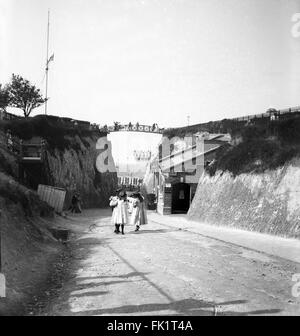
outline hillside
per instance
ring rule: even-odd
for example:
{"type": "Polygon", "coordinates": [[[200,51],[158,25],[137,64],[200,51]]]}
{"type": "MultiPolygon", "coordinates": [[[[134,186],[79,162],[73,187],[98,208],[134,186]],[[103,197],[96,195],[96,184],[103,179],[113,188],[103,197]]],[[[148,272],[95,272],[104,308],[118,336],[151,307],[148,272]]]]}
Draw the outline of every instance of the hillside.
{"type": "Polygon", "coordinates": [[[0,300],[0,315],[24,315],[36,308],[37,301],[42,304],[43,298],[53,294],[48,290],[49,282],[55,288],[56,269],[61,268],[59,274],[64,274],[64,259],[68,257],[68,247],[58,242],[52,234],[54,229],[62,226],[69,227],[72,223],[63,223],[64,219],[55,217],[53,209],[40,200],[35,190],[39,182],[67,189],[66,208],[74,190],[80,191],[84,207],[94,206],[99,207],[106,206],[110,195],[115,188],[117,181],[116,173],[99,173],[96,168],[95,163],[100,151],[96,147],[97,139],[107,135],[92,127],[87,123],[74,124],[70,119],[45,116],[38,116],[33,118],[4,121],[0,120],[0,197],[2,249],[2,272],[6,275],[7,287],[7,297],[0,300]],[[43,165],[34,164],[25,167],[26,178],[24,184],[20,183],[19,153],[9,148],[6,135],[7,129],[11,132],[14,142],[25,141],[34,138],[46,140],[43,165]]]}
{"type": "Polygon", "coordinates": [[[207,173],[200,178],[197,190],[188,214],[190,218],[203,222],[215,225],[232,226],[248,230],[273,234],[282,236],[300,238],[300,228],[299,224],[300,214],[299,194],[300,190],[300,118],[285,120],[279,120],[267,126],[256,124],[245,126],[239,130],[239,135],[232,144],[222,148],[217,154],[215,159],[207,168],[207,173]]]}
{"type": "Polygon", "coordinates": [[[7,149],[4,132],[0,130],[0,209],[1,252],[2,272],[6,278],[6,292],[7,298],[0,298],[0,316],[5,315],[22,315],[28,313],[28,308],[36,303],[34,299],[46,290],[46,285],[54,271],[55,265],[64,255],[65,247],[54,238],[51,233],[52,229],[57,226],[57,220],[54,216],[53,209],[40,200],[36,192],[19,183],[17,179],[18,177],[18,157],[7,149]]]}
{"type": "MultiPolygon", "coordinates": [[[[91,127],[90,123],[83,122],[78,124],[69,119],[42,115],[31,118],[0,122],[0,136],[2,131],[2,138],[7,130],[11,131],[12,135],[18,139],[28,140],[34,137],[40,137],[46,141],[44,160],[42,168],[36,165],[27,166],[26,177],[25,183],[30,187],[36,189],[39,183],[51,185],[67,189],[66,205],[68,204],[73,193],[76,191],[80,193],[84,207],[100,207],[107,206],[108,198],[115,189],[117,184],[117,178],[116,173],[100,173],[96,167],[96,160],[101,150],[96,149],[96,144],[99,138],[106,137],[106,133],[100,132],[99,129],[91,127]]],[[[11,154],[11,158],[0,163],[0,170],[1,170],[16,176],[18,170],[16,158],[11,154]],[[10,164],[6,164],[9,160],[10,164]]]]}
{"type": "Polygon", "coordinates": [[[1,236],[1,251],[2,271],[5,275],[6,279],[6,292],[7,298],[0,298],[0,315],[21,315],[25,313],[25,308],[27,304],[34,304],[33,298],[44,290],[44,283],[49,277],[53,270],[54,264],[62,255],[64,247],[54,239],[49,230],[55,225],[53,210],[45,203],[40,201],[36,193],[21,185],[10,176],[0,172],[0,202],[1,216],[0,220],[1,236]]]}
{"type": "Polygon", "coordinates": [[[218,171],[227,171],[235,175],[252,172],[260,173],[271,169],[276,169],[282,166],[300,154],[300,119],[282,120],[268,127],[264,127],[260,125],[250,125],[243,128],[239,131],[239,136],[238,141],[233,142],[231,146],[224,147],[217,154],[215,161],[208,168],[210,175],[214,175],[218,171]]]}

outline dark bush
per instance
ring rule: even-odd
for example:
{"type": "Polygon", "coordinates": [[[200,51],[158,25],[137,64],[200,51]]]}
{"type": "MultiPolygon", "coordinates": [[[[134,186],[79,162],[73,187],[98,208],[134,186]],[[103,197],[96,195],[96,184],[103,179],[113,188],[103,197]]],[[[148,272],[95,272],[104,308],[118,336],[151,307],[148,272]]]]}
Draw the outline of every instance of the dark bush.
{"type": "Polygon", "coordinates": [[[12,167],[6,159],[4,155],[0,152],[0,171],[12,176],[14,175],[12,167]]]}
{"type": "Polygon", "coordinates": [[[221,149],[217,152],[215,162],[206,169],[210,175],[214,175],[217,170],[228,171],[235,175],[250,172],[262,172],[268,169],[275,169],[283,165],[290,160],[300,154],[300,146],[286,146],[275,140],[270,140],[263,138],[255,138],[255,139],[244,141],[237,145],[221,149]]]}
{"type": "MultiPolygon", "coordinates": [[[[35,136],[39,136],[46,140],[52,150],[56,148],[60,150],[68,149],[72,147],[72,137],[78,136],[84,143],[88,143],[82,138],[91,135],[98,131],[92,131],[85,127],[76,127],[69,121],[53,116],[40,115],[32,118],[24,118],[3,123],[1,124],[5,131],[9,128],[13,134],[24,140],[28,140],[35,136]]],[[[76,146],[76,150],[80,150],[80,146],[76,146]]],[[[100,136],[105,134],[98,132],[99,137],[100,136]]]]}
{"type": "Polygon", "coordinates": [[[279,121],[275,126],[277,129],[278,137],[280,141],[286,144],[300,144],[300,118],[294,118],[296,119],[292,119],[281,121],[279,121]]]}

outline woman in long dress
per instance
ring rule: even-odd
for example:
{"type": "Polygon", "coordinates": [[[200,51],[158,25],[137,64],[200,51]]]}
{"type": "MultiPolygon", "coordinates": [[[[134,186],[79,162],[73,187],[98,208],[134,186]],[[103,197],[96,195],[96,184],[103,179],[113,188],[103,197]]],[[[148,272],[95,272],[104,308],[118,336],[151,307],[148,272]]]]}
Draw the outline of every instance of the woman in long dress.
{"type": "Polygon", "coordinates": [[[131,220],[131,224],[136,226],[135,231],[139,231],[141,225],[147,224],[147,217],[145,205],[144,201],[144,197],[139,193],[136,193],[132,195],[133,197],[133,208],[131,220]]]}
{"type": "Polygon", "coordinates": [[[126,193],[122,191],[121,191],[118,196],[117,198],[112,198],[110,201],[110,206],[114,208],[112,216],[112,222],[115,226],[115,233],[120,233],[120,225],[121,227],[121,233],[124,234],[124,227],[128,222],[128,211],[127,206],[126,193]]]}

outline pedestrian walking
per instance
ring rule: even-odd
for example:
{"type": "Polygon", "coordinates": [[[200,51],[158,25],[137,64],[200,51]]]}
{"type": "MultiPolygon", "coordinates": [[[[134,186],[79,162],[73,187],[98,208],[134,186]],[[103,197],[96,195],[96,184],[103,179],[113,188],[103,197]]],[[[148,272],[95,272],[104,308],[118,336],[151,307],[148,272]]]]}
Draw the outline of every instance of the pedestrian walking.
{"type": "Polygon", "coordinates": [[[126,192],[122,191],[121,191],[118,196],[118,197],[111,199],[110,204],[111,207],[115,207],[113,211],[112,218],[112,222],[115,226],[115,231],[113,231],[117,234],[120,233],[120,226],[121,228],[121,232],[124,236],[124,228],[125,226],[128,222],[128,214],[127,197],[126,192]]]}
{"type": "Polygon", "coordinates": [[[72,197],[71,201],[71,205],[69,209],[71,212],[71,213],[75,212],[76,213],[80,213],[82,212],[81,207],[81,202],[80,195],[79,193],[75,193],[72,197]]]}
{"type": "Polygon", "coordinates": [[[131,224],[136,226],[135,230],[136,232],[140,230],[140,226],[148,223],[144,199],[140,192],[137,192],[132,195],[133,209],[131,219],[131,224]]]}

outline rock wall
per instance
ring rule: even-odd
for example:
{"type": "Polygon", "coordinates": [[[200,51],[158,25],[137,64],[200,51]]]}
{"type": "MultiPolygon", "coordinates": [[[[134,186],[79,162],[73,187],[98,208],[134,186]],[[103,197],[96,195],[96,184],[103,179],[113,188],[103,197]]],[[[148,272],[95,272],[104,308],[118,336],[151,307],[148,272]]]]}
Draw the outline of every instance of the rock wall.
{"type": "Polygon", "coordinates": [[[76,191],[80,192],[83,207],[104,207],[108,205],[108,198],[113,193],[117,186],[117,174],[114,172],[100,173],[96,167],[96,160],[101,151],[95,147],[99,137],[95,135],[91,135],[83,138],[78,136],[72,137],[72,147],[64,150],[48,148],[46,153],[45,172],[47,178],[48,184],[58,187],[65,188],[67,192],[66,204],[69,204],[72,194],[76,191]]]}
{"type": "Polygon", "coordinates": [[[200,179],[197,190],[188,214],[191,219],[211,224],[235,227],[252,231],[262,232],[287,237],[293,237],[300,238],[300,159],[295,159],[282,167],[275,170],[259,174],[240,174],[234,178],[229,172],[219,172],[214,176],[203,175],[200,179]]]}
{"type": "MultiPolygon", "coordinates": [[[[19,167],[18,154],[10,152],[7,147],[5,132],[0,127],[0,171],[13,177],[30,188],[37,189],[38,184],[45,184],[67,189],[66,206],[68,206],[73,193],[77,190],[81,195],[83,207],[103,207],[108,206],[108,198],[114,192],[117,187],[117,176],[116,172],[100,173],[96,167],[96,160],[100,153],[106,151],[105,155],[110,157],[110,169],[115,170],[114,162],[112,158],[111,146],[104,135],[96,131],[83,130],[79,128],[73,131],[72,135],[67,128],[65,132],[57,121],[52,124],[48,125],[38,134],[38,126],[27,136],[27,140],[32,138],[47,139],[45,159],[42,165],[34,163],[25,163],[27,164],[19,167]],[[100,136],[103,144],[108,144],[105,149],[100,146],[100,149],[95,148],[100,136]],[[59,131],[56,139],[53,130],[56,126],[59,131]],[[48,128],[52,132],[51,135],[47,134],[48,128]],[[24,170],[24,174],[19,173],[24,170]]],[[[21,139],[20,134],[14,134],[17,139],[21,139]]]]}

